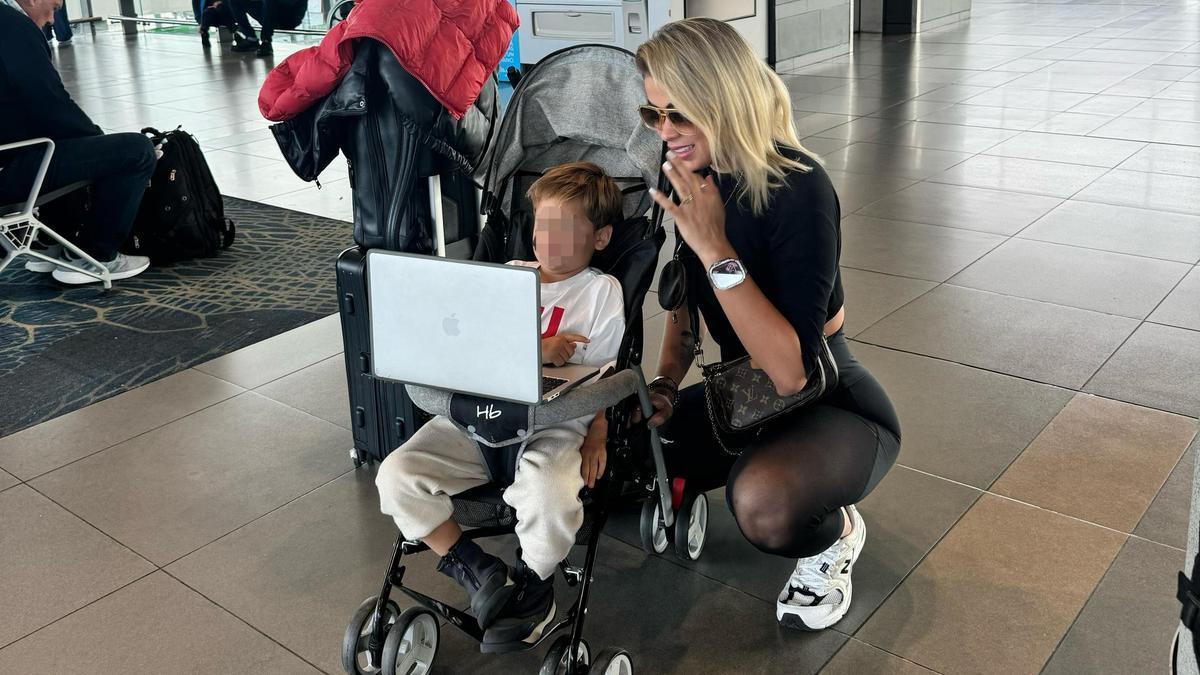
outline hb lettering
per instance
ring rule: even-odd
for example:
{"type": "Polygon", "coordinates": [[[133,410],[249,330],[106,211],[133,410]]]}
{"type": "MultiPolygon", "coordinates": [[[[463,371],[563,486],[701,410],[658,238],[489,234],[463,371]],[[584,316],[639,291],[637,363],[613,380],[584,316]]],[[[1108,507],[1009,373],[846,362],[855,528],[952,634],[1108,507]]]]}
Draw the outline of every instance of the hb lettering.
{"type": "Polygon", "coordinates": [[[477,406],[477,418],[484,418],[490,420],[495,419],[502,415],[502,411],[489,404],[487,407],[481,407],[477,406]]]}

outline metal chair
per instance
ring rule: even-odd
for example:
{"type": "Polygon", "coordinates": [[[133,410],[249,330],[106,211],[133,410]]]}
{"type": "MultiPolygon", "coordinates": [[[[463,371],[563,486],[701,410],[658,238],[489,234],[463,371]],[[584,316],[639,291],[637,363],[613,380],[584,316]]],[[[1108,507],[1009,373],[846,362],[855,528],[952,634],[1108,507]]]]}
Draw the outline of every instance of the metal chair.
{"type": "Polygon", "coordinates": [[[22,255],[42,260],[63,268],[79,272],[101,281],[106,290],[111,288],[111,273],[105,266],[39,220],[35,212],[38,207],[87,186],[87,181],[78,182],[42,194],[41,189],[56,145],[50,138],[37,138],[29,140],[0,145],[0,153],[42,144],[46,146],[42,161],[32,184],[28,198],[22,203],[0,205],[0,245],[4,250],[5,256],[0,262],[0,273],[22,255]],[[43,232],[73,254],[81,265],[87,265],[94,269],[87,269],[64,259],[53,258],[33,249],[32,245],[43,232]]]}

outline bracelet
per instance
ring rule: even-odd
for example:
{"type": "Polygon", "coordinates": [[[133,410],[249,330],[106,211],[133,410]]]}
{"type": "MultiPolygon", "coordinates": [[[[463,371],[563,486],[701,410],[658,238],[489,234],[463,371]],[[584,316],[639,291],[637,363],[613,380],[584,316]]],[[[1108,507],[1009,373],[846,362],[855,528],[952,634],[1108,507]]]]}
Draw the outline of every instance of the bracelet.
{"type": "Polygon", "coordinates": [[[665,385],[669,388],[672,407],[678,403],[679,386],[674,379],[664,375],[661,375],[654,378],[647,386],[648,390],[665,385]]]}

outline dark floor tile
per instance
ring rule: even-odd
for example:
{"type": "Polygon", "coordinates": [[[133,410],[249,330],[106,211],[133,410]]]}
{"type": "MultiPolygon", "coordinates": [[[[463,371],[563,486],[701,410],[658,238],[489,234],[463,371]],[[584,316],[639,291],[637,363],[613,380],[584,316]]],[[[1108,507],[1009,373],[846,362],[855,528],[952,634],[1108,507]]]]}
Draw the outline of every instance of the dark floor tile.
{"type": "Polygon", "coordinates": [[[845,331],[847,335],[852,337],[888,314],[937,286],[932,282],[894,276],[844,267],[841,272],[846,304],[846,318],[845,331]]]}
{"type": "Polygon", "coordinates": [[[990,155],[1091,165],[1113,168],[1144,147],[1141,143],[1117,140],[1034,132],[1024,132],[986,151],[990,155]]]}
{"type": "MultiPolygon", "coordinates": [[[[884,130],[871,138],[871,142],[921,148],[971,153],[981,152],[1019,133],[1007,130],[923,122],[910,122],[898,127],[884,130]]],[[[892,149],[894,153],[908,151],[892,149]]]]}
{"type": "Polygon", "coordinates": [[[987,488],[1013,461],[1059,412],[1072,396],[1070,391],[940,360],[859,343],[851,346],[855,355],[882,384],[898,413],[902,430],[902,453],[899,461],[906,466],[980,488],[987,488]]]}
{"type": "Polygon", "coordinates": [[[258,388],[257,393],[305,412],[319,418],[345,428],[351,428],[345,361],[343,355],[338,355],[258,388]]]}
{"type": "Polygon", "coordinates": [[[194,370],[183,371],[15,433],[0,439],[0,465],[26,480],[30,479],[234,396],[245,390],[237,386],[194,370]]]}
{"type": "Polygon", "coordinates": [[[895,146],[870,143],[855,143],[824,157],[827,168],[859,174],[868,174],[920,180],[940,173],[969,158],[971,154],[919,148],[906,148],[900,152],[895,146]]]}
{"type": "Polygon", "coordinates": [[[796,128],[799,136],[815,135],[846,123],[854,118],[847,114],[832,114],[820,112],[797,112],[796,128]]]}
{"type": "MultiPolygon", "coordinates": [[[[0,646],[8,644],[153,571],[151,564],[27,486],[17,486],[0,493],[0,598],[4,599],[0,619],[0,646]]],[[[19,672],[3,670],[4,651],[0,650],[0,672],[19,672]]]]}
{"type": "MultiPolygon", "coordinates": [[[[327,672],[341,672],[336,646],[351,616],[363,600],[379,592],[398,531],[390,518],[380,513],[373,471],[363,468],[343,477],[170,565],[167,571],[281,644],[327,672]]],[[[463,599],[462,592],[452,581],[435,571],[436,556],[428,552],[406,558],[408,570],[406,580],[418,590],[457,604],[463,599]]],[[[414,604],[398,591],[393,597],[402,608],[414,604]]]]}
{"type": "Polygon", "coordinates": [[[1001,243],[1003,238],[993,235],[952,228],[852,215],[842,219],[843,246],[841,260],[842,266],[939,282],[944,281],[1001,243]]]}
{"type": "Polygon", "coordinates": [[[823,136],[809,136],[801,139],[802,146],[810,154],[814,154],[819,157],[823,157],[829,153],[835,152],[847,146],[851,142],[844,139],[821,137],[823,136]]]}
{"type": "Polygon", "coordinates": [[[1193,330],[1200,331],[1200,268],[1194,268],[1189,274],[1167,297],[1151,316],[1150,321],[1193,330]]]}
{"type": "Polygon", "coordinates": [[[1135,529],[1132,534],[1155,542],[1180,549],[1186,549],[1188,536],[1188,520],[1195,474],[1196,451],[1200,444],[1200,437],[1197,437],[1175,467],[1135,529]]]}
{"type": "MultiPolygon", "coordinates": [[[[685,572],[677,565],[606,537],[600,548],[584,635],[594,653],[606,647],[623,648],[631,654],[637,672],[658,673],[740,672],[791,674],[817,673],[848,638],[835,630],[807,633],[780,628],[775,620],[773,603],[763,602],[706,577],[685,572]]],[[[535,672],[545,651],[500,657],[480,654],[477,645],[448,627],[442,631],[443,650],[438,659],[438,672],[457,674],[535,672]]],[[[561,613],[572,597],[562,583],[558,585],[558,601],[561,613]]]]}
{"type": "Polygon", "coordinates": [[[332,479],[346,470],[352,439],[348,431],[258,395],[248,392],[40,477],[30,484],[105,532],[159,565],[169,563],[332,479]]]}
{"type": "MultiPolygon", "coordinates": [[[[53,673],[65,675],[100,673],[178,673],[217,674],[239,672],[274,674],[315,674],[320,672],[163,572],[156,572],[90,605],[27,638],[0,650],[0,673],[53,673]]],[[[329,644],[328,651],[336,650],[336,643],[329,644]]]]}
{"type": "Polygon", "coordinates": [[[903,121],[870,117],[861,117],[833,128],[822,131],[819,135],[826,138],[843,139],[847,141],[847,145],[853,142],[858,142],[872,139],[879,134],[904,124],[903,121]]]}
{"type": "Polygon", "coordinates": [[[1135,320],[959,287],[943,285],[889,316],[858,336],[861,341],[936,357],[1074,389],[1081,387],[1138,325],[1135,320]]]}
{"type": "Polygon", "coordinates": [[[1120,169],[1196,177],[1200,177],[1200,147],[1195,147],[1160,144],[1151,144],[1132,156],[1120,165],[1120,169]]]}
{"type": "Polygon", "coordinates": [[[923,182],[912,186],[859,210],[860,215],[914,222],[1007,235],[1015,234],[1062,202],[1059,198],[938,183],[923,182]]]}
{"type": "Polygon", "coordinates": [[[1089,202],[1070,200],[1063,203],[1018,234],[1022,238],[1193,264],[1200,259],[1200,217],[1195,216],[1089,202]]]}
{"type": "Polygon", "coordinates": [[[1194,384],[1200,381],[1200,332],[1148,323],[1143,324],[1087,384],[1086,391],[1113,398],[1194,417],[1200,416],[1200,389],[1194,384]]]}
{"type": "Polygon", "coordinates": [[[822,671],[822,675],[860,675],[864,673],[886,673],[892,675],[931,675],[935,672],[895,656],[856,639],[850,639],[822,671]]]}
{"type": "Polygon", "coordinates": [[[938,672],[1037,673],[1050,656],[1125,540],[1122,534],[985,494],[884,604],[855,637],[938,672]],[[1029,561],[1038,561],[1038,573],[1030,574],[1029,561]]]}
{"type": "Polygon", "coordinates": [[[1031,444],[991,488],[992,492],[1127,533],[1134,529],[1195,434],[1195,421],[1181,416],[1079,393],[1031,444]]]}
{"type": "Polygon", "coordinates": [[[1102,168],[1036,160],[981,155],[972,158],[930,179],[936,182],[1028,193],[1067,198],[1073,195],[1104,175],[1106,170],[1102,168]]]}
{"type": "MultiPolygon", "coordinates": [[[[836,627],[837,631],[852,633],[865,622],[887,596],[981,494],[973,489],[902,467],[895,467],[873,492],[859,506],[867,527],[867,544],[854,570],[853,604],[847,615],[836,627]]],[[[700,560],[693,562],[672,561],[681,566],[740,590],[773,605],[781,588],[795,567],[795,560],[764,555],[744,539],[724,502],[723,490],[714,490],[710,495],[710,537],[700,560]]],[[[615,536],[631,545],[637,546],[636,514],[622,514],[611,530],[615,536]]]]}
{"type": "Polygon", "coordinates": [[[1131,538],[1125,545],[1044,670],[1047,675],[1063,675],[1087,672],[1148,673],[1165,670],[1179,620],[1178,602],[1174,599],[1175,573],[1185,565],[1182,551],[1131,538]]]}
{"type": "Polygon", "coordinates": [[[915,183],[912,180],[885,176],[854,174],[830,169],[828,173],[836,189],[843,215],[852,213],[861,207],[893,194],[915,183]]]}
{"type": "Polygon", "coordinates": [[[950,282],[957,285],[1143,320],[1190,270],[1188,264],[1022,239],[1011,239],[953,277],[950,282]]]}

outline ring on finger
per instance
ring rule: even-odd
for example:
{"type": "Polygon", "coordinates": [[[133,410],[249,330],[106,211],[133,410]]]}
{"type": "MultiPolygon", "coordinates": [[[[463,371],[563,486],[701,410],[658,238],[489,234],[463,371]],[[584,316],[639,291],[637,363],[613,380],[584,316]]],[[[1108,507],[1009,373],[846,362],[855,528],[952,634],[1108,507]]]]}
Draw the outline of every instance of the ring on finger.
{"type": "Polygon", "coordinates": [[[680,202],[680,206],[684,206],[691,203],[694,199],[695,196],[694,193],[690,193],[680,202]]]}

